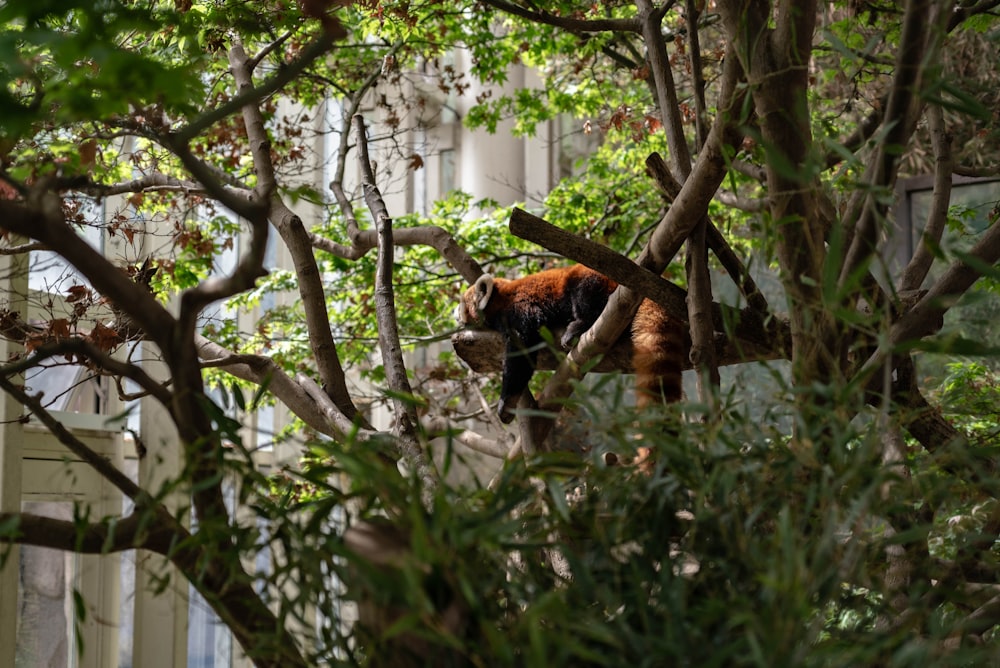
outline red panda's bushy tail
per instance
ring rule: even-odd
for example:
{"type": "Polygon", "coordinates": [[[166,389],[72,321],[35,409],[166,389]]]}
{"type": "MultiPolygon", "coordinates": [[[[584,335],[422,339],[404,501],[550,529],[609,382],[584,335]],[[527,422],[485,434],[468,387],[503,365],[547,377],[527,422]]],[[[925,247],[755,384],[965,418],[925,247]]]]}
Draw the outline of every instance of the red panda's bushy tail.
{"type": "Polygon", "coordinates": [[[683,326],[669,317],[664,308],[647,298],[640,306],[632,324],[633,361],[636,377],[636,405],[640,410],[652,405],[678,402],[682,395],[682,375],[685,346],[683,326]]]}
{"type": "MultiPolygon", "coordinates": [[[[647,299],[640,305],[632,325],[633,362],[636,378],[636,405],[639,410],[652,406],[676,402],[682,398],[682,374],[684,363],[686,329],[679,323],[671,319],[660,305],[647,299]]],[[[640,445],[632,462],[641,473],[652,474],[655,465],[652,448],[640,445]]]]}

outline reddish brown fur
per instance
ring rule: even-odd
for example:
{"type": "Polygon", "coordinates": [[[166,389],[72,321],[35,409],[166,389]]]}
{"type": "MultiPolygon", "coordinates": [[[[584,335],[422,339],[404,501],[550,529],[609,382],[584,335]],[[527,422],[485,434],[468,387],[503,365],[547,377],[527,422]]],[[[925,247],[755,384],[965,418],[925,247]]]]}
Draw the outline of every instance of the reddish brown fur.
{"type": "Polygon", "coordinates": [[[638,408],[645,408],[656,403],[672,403],[680,400],[682,395],[682,380],[683,356],[685,348],[684,331],[678,323],[672,320],[661,305],[646,298],[641,305],[632,323],[633,363],[636,375],[636,404],[638,408]]]}
{"type": "Polygon", "coordinates": [[[501,314],[538,309],[548,311],[552,305],[567,303],[569,292],[582,281],[593,281],[594,296],[602,294],[605,301],[618,285],[614,281],[582,265],[574,265],[569,267],[549,269],[515,279],[494,278],[494,293],[484,311],[480,315],[476,303],[478,298],[474,286],[468,288],[462,296],[461,307],[463,312],[458,319],[464,324],[481,324],[498,318],[501,314]]]}
{"type": "MultiPolygon", "coordinates": [[[[474,285],[464,293],[459,308],[458,318],[461,323],[490,328],[504,333],[508,339],[508,356],[505,360],[500,412],[502,417],[514,417],[509,412],[508,399],[515,401],[530,377],[533,366],[522,356],[512,363],[511,354],[516,355],[518,347],[528,348],[540,342],[538,329],[567,327],[561,343],[568,348],[573,339],[591,326],[617,285],[614,281],[582,265],[575,265],[566,268],[552,269],[511,280],[494,278],[492,295],[481,313],[477,303],[483,296],[474,285]]],[[[685,347],[683,327],[669,317],[660,305],[646,298],[640,306],[631,326],[634,352],[633,362],[636,375],[637,406],[641,409],[657,403],[677,402],[681,397],[681,377],[685,347]]]]}

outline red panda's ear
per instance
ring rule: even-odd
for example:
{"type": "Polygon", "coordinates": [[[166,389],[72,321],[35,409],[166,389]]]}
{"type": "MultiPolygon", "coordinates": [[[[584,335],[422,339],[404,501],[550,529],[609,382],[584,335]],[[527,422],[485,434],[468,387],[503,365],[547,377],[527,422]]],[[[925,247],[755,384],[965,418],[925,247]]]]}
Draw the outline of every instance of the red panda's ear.
{"type": "Polygon", "coordinates": [[[476,307],[480,312],[485,311],[487,305],[493,293],[494,287],[494,277],[487,273],[478,278],[474,285],[474,290],[476,301],[476,307]]]}

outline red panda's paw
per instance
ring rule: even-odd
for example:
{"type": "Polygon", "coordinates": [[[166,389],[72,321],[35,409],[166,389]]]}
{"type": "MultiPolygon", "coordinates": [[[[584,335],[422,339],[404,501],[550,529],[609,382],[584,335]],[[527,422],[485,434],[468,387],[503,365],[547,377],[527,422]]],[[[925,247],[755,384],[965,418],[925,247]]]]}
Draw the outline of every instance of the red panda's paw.
{"type": "Polygon", "coordinates": [[[501,398],[497,408],[498,416],[502,423],[508,424],[514,420],[515,416],[511,407],[517,404],[517,399],[516,397],[512,399],[505,399],[501,398]]]}

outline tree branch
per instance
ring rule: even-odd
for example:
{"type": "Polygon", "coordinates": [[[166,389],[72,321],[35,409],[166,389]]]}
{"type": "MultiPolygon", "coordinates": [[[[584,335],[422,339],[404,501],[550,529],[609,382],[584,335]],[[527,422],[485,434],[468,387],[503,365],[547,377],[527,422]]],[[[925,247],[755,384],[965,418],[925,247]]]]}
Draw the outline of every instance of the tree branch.
{"type": "Polygon", "coordinates": [[[0,535],[0,543],[12,543],[42,547],[80,554],[109,554],[134,549],[145,549],[169,557],[172,545],[190,538],[190,533],[158,505],[155,510],[157,521],[150,521],[149,510],[137,507],[134,512],[123,518],[106,518],[96,523],[81,525],[75,521],[55,519],[28,513],[0,513],[0,524],[9,521],[17,521],[16,534],[11,537],[0,535]]]}
{"type": "MultiPolygon", "coordinates": [[[[766,317],[769,307],[766,300],[740,259],[732,249],[728,242],[711,220],[707,220],[706,239],[708,246],[714,253],[742,294],[750,307],[766,317]]],[[[680,192],[681,186],[671,176],[661,156],[655,152],[649,155],[646,161],[647,170],[654,178],[668,202],[673,202],[680,192]]]]}
{"type": "Polygon", "coordinates": [[[433,480],[424,455],[417,440],[416,431],[419,422],[411,386],[408,379],[399,341],[393,282],[394,249],[391,219],[384,201],[375,183],[370,161],[363,117],[358,113],[353,119],[366,202],[375,222],[378,241],[378,251],[374,291],[375,306],[378,329],[378,342],[386,374],[386,380],[391,391],[395,415],[393,432],[397,436],[401,454],[417,467],[418,473],[427,483],[433,480]]]}
{"type": "MultiPolygon", "coordinates": [[[[204,114],[199,118],[174,132],[173,135],[180,144],[185,145],[214,124],[239,112],[246,106],[252,106],[296,79],[310,64],[327,53],[336,41],[347,36],[346,31],[342,30],[338,32],[325,30],[308,46],[301,51],[298,58],[278,69],[276,74],[259,87],[242,88],[241,92],[222,105],[204,114]]],[[[251,62],[248,58],[245,64],[249,66],[251,62]]]]}
{"type": "Polygon", "coordinates": [[[691,172],[691,159],[678,103],[677,93],[661,27],[662,15],[655,11],[651,0],[636,0],[641,32],[646,45],[648,62],[654,79],[657,101],[667,140],[672,168],[681,184],[685,181],[691,172]]]}
{"type": "Polygon", "coordinates": [[[932,196],[928,217],[921,235],[921,240],[913,256],[904,271],[900,283],[900,290],[914,290],[919,288],[928,274],[934,259],[933,248],[939,245],[947,220],[947,216],[952,190],[952,165],[951,140],[946,131],[941,106],[929,105],[926,110],[930,136],[935,156],[935,172],[932,196]]]}
{"type": "MultiPolygon", "coordinates": [[[[676,200],[652,234],[637,263],[658,276],[672,259],[696,222],[704,215],[715,192],[726,174],[728,161],[727,148],[739,143],[738,120],[746,90],[736,88],[743,74],[738,60],[730,52],[724,62],[723,84],[718,105],[720,109],[704,149],[699,155],[690,178],[685,183],[676,200]]],[[[577,377],[590,360],[611,348],[628,326],[640,304],[641,296],[620,286],[609,298],[606,308],[593,326],[584,334],[546,385],[539,400],[543,410],[553,411],[571,391],[571,380],[577,377]]],[[[534,432],[543,440],[551,429],[552,420],[531,419],[540,425],[534,432]]]]}
{"type": "MultiPolygon", "coordinates": [[[[319,374],[324,386],[341,412],[352,420],[358,418],[359,413],[351,397],[329,323],[323,286],[309,236],[301,219],[277,196],[274,171],[270,153],[270,142],[259,107],[255,105],[243,106],[243,116],[258,178],[256,194],[267,202],[269,218],[289,250],[298,282],[299,293],[305,313],[310,342],[319,374]]],[[[242,47],[236,44],[231,51],[232,70],[238,86],[243,90],[252,86],[247,57],[242,47]]]]}
{"type": "MultiPolygon", "coordinates": [[[[512,233],[601,273],[644,298],[648,298],[664,307],[671,317],[681,323],[689,322],[688,293],[681,288],[602,245],[567,232],[516,207],[511,213],[510,228],[512,233]]],[[[780,357],[788,351],[789,336],[787,323],[780,323],[766,313],[756,312],[752,309],[737,310],[730,306],[709,302],[710,323],[715,331],[725,332],[732,327],[734,337],[746,342],[758,350],[769,350],[780,357]]]]}
{"type": "Polygon", "coordinates": [[[487,438],[476,432],[461,427],[444,417],[426,417],[421,421],[421,425],[429,438],[440,437],[445,437],[483,454],[500,459],[506,458],[510,450],[510,444],[505,440],[487,438]]]}
{"type": "MultiPolygon", "coordinates": [[[[462,246],[457,243],[452,235],[443,228],[433,225],[416,227],[394,228],[393,237],[395,246],[408,246],[425,245],[436,249],[447,262],[470,284],[483,274],[483,269],[462,246]]],[[[309,232],[310,239],[314,247],[345,259],[358,260],[377,246],[377,233],[373,230],[360,230],[353,236],[351,247],[339,244],[309,232]]]]}
{"type": "Polygon", "coordinates": [[[0,374],[7,377],[37,366],[45,359],[61,355],[75,355],[89,359],[100,370],[111,375],[128,378],[137,384],[146,392],[158,400],[169,411],[172,396],[165,386],[151,377],[141,368],[136,365],[121,361],[110,356],[104,351],[83,338],[73,337],[46,342],[35,348],[32,355],[16,362],[0,367],[0,374]]]}
{"type": "Polygon", "coordinates": [[[553,15],[547,12],[531,10],[522,7],[506,0],[483,0],[484,4],[499,10],[534,22],[559,28],[575,33],[600,32],[639,32],[640,28],[638,19],[599,19],[585,20],[553,15]]]}
{"type": "Polygon", "coordinates": [[[926,294],[890,328],[886,342],[882,343],[863,365],[856,377],[863,382],[872,377],[887,359],[905,343],[915,341],[940,329],[944,315],[981,276],[983,267],[995,265],[1000,259],[1000,223],[994,223],[965,256],[969,261],[961,259],[953,263],[926,294]]]}
{"type": "Polygon", "coordinates": [[[877,249],[879,221],[883,220],[888,204],[870,194],[880,189],[891,188],[896,179],[900,155],[899,147],[906,145],[915,128],[914,106],[919,104],[918,94],[924,67],[927,46],[931,37],[931,22],[927,17],[934,14],[934,0],[909,0],[904,17],[892,88],[889,93],[885,116],[893,123],[887,129],[867,169],[866,182],[869,187],[859,192],[866,193],[860,214],[849,237],[849,242],[838,280],[838,286],[843,289],[848,280],[877,249]]]}
{"type": "Polygon", "coordinates": [[[708,253],[706,241],[706,229],[709,224],[707,216],[703,216],[687,241],[686,268],[688,287],[687,308],[689,319],[689,328],[692,344],[690,354],[691,361],[697,372],[697,383],[700,402],[714,408],[716,392],[720,384],[720,379],[713,338],[714,329],[712,315],[713,308],[711,282],[708,265],[708,253]]]}
{"type": "Polygon", "coordinates": [[[235,377],[264,386],[278,399],[306,424],[320,433],[342,439],[353,430],[354,426],[350,418],[340,412],[325,393],[317,399],[300,384],[287,375],[270,357],[251,355],[237,355],[199,334],[195,336],[194,343],[200,357],[222,368],[235,377]]]}
{"type": "Polygon", "coordinates": [[[58,248],[61,256],[87,278],[96,291],[120,308],[127,305],[127,310],[137,324],[165,351],[168,347],[176,323],[170,314],[145,287],[138,285],[75,232],[63,219],[61,199],[47,188],[47,183],[43,180],[33,186],[31,196],[27,202],[0,200],[0,227],[22,236],[36,239],[50,248],[58,248]]]}

